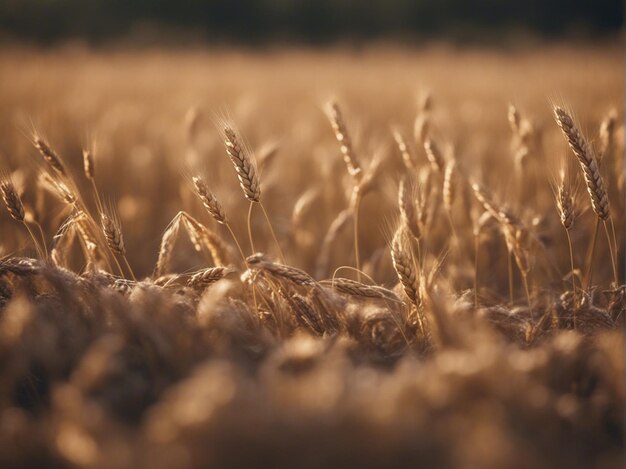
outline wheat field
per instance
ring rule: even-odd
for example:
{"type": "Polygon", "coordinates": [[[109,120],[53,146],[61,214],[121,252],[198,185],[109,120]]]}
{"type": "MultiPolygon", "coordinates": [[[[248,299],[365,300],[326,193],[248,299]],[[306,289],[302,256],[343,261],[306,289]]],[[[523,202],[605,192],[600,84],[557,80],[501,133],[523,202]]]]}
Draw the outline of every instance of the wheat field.
{"type": "Polygon", "coordinates": [[[19,46],[0,50],[0,188],[4,205],[0,215],[0,467],[166,468],[229,467],[422,467],[489,468],[622,467],[624,439],[624,193],[623,54],[617,44],[545,45],[508,50],[434,46],[416,49],[380,45],[362,49],[172,50],[69,47],[40,50],[19,46]]]}

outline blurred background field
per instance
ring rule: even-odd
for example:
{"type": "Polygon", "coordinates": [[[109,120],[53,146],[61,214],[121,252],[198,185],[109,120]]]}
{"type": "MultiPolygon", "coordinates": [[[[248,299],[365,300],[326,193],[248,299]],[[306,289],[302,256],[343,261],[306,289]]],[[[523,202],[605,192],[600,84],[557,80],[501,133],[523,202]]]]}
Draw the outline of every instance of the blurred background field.
{"type": "MultiPolygon", "coordinates": [[[[143,276],[151,271],[163,228],[180,208],[200,210],[185,177],[195,172],[203,173],[229,210],[242,215],[231,217],[236,232],[245,238],[245,202],[236,196],[239,190],[213,120],[218,114],[228,112],[254,149],[275,145],[278,149],[272,167],[263,172],[263,186],[280,234],[288,236],[292,209],[299,196],[321,179],[341,171],[342,161],[322,107],[333,97],[345,106],[356,144],[366,161],[379,151],[391,169],[385,181],[386,200],[394,201],[393,188],[401,174],[401,160],[392,136],[392,127],[411,135],[420,98],[429,91],[435,104],[433,123],[442,142],[453,147],[464,167],[479,177],[484,169],[497,191],[508,191],[513,163],[506,112],[509,103],[514,103],[546,133],[551,161],[536,162],[548,170],[552,160],[567,153],[551,117],[550,103],[562,100],[575,109],[585,128],[592,135],[605,113],[623,103],[623,79],[622,54],[617,39],[595,47],[558,44],[515,51],[458,48],[442,45],[419,49],[375,45],[357,54],[350,48],[328,50],[275,48],[264,52],[227,49],[113,49],[96,51],[74,46],[44,50],[29,48],[0,50],[0,106],[0,152],[10,170],[36,163],[38,157],[27,136],[33,123],[79,176],[82,168],[82,148],[96,141],[97,181],[112,201],[118,201],[123,225],[128,227],[129,258],[143,276]],[[493,177],[493,166],[506,169],[502,177],[493,177]],[[189,137],[189,119],[193,117],[194,137],[189,137]]],[[[326,196],[320,229],[329,225],[344,197],[339,180],[326,196]]],[[[391,220],[373,218],[370,228],[363,235],[365,252],[384,245],[384,228],[391,220]]],[[[320,231],[311,251],[293,260],[301,267],[310,268],[324,233],[320,231]]],[[[550,194],[549,175],[545,173],[543,190],[550,194]]],[[[379,198],[367,205],[379,205],[379,198]]],[[[21,249],[17,244],[5,248],[21,249]]]]}

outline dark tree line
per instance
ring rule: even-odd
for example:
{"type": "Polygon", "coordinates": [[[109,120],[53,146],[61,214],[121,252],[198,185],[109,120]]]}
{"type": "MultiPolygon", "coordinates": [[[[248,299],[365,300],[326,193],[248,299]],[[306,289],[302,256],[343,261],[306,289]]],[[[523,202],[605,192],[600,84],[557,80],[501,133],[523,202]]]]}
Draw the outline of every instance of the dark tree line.
{"type": "Polygon", "coordinates": [[[129,34],[143,24],[156,25],[158,30],[201,36],[207,38],[251,43],[278,40],[294,40],[306,42],[323,42],[346,38],[371,38],[395,36],[413,38],[426,38],[439,36],[476,37],[499,37],[512,31],[526,31],[549,37],[576,34],[603,35],[620,30],[623,20],[623,2],[618,0],[536,0],[312,0],[6,0],[0,0],[0,31],[6,36],[43,42],[79,37],[96,42],[129,34]]]}

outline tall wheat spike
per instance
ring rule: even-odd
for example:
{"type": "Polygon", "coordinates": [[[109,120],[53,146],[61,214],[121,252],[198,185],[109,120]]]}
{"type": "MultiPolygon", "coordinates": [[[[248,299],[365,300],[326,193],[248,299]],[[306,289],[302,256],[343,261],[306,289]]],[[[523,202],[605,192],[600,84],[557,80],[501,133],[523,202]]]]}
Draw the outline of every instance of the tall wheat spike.
{"type": "Polygon", "coordinates": [[[358,161],[342,114],[338,104],[334,102],[330,104],[329,118],[336,138],[340,145],[340,149],[347,168],[350,175],[358,179],[361,173],[361,167],[358,161]]]}
{"type": "Polygon", "coordinates": [[[235,169],[242,189],[246,198],[252,202],[260,202],[261,191],[259,180],[257,176],[255,165],[249,152],[235,131],[230,127],[226,126],[223,130],[227,153],[235,169]]]}
{"type": "Polygon", "coordinates": [[[597,216],[602,220],[606,220],[610,217],[609,201],[602,176],[599,170],[597,162],[586,141],[572,118],[566,111],[555,105],[554,112],[556,121],[565,136],[572,151],[579,161],[584,177],[591,202],[592,207],[597,216]]]}
{"type": "Polygon", "coordinates": [[[209,189],[206,183],[198,176],[194,176],[192,180],[197,194],[204,206],[211,215],[218,223],[225,224],[227,221],[225,213],[219,201],[209,189]]]}

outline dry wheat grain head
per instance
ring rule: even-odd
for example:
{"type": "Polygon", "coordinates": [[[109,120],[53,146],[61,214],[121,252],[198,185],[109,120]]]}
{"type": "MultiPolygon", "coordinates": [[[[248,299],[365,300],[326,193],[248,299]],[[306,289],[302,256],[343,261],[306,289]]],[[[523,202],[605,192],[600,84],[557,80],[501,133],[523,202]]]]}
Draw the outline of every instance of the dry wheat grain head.
{"type": "Polygon", "coordinates": [[[220,202],[209,189],[207,185],[200,176],[194,176],[192,179],[196,193],[202,202],[204,206],[211,215],[218,223],[225,224],[227,221],[225,213],[220,202]]]}
{"type": "Polygon", "coordinates": [[[329,119],[337,140],[339,142],[342,155],[348,171],[351,176],[358,180],[361,173],[361,168],[356,156],[352,142],[349,134],[341,111],[338,104],[335,101],[329,104],[329,119]]]}
{"type": "Polygon", "coordinates": [[[570,190],[569,183],[567,180],[565,170],[561,168],[559,176],[559,183],[557,187],[556,200],[557,209],[558,211],[560,220],[563,226],[566,230],[570,230],[572,227],[575,219],[574,198],[570,190]]]}
{"type": "Polygon", "coordinates": [[[35,133],[33,136],[33,141],[34,145],[40,153],[48,165],[58,174],[62,176],[68,176],[64,165],[61,159],[54,151],[49,145],[42,137],[35,133]]]}
{"type": "Polygon", "coordinates": [[[602,176],[599,169],[596,159],[579,129],[570,115],[562,108],[555,106],[554,113],[556,121],[565,136],[572,151],[579,161],[584,177],[591,202],[592,207],[597,216],[602,220],[606,220],[610,217],[609,201],[602,176]]]}
{"type": "Polygon", "coordinates": [[[424,147],[426,155],[433,169],[440,173],[444,172],[445,165],[445,161],[441,152],[438,145],[431,138],[427,138],[424,142],[424,147]]]}
{"type": "Polygon", "coordinates": [[[255,165],[250,152],[242,142],[242,140],[232,127],[228,126],[223,128],[224,141],[228,155],[235,169],[242,189],[246,198],[252,202],[260,202],[261,191],[255,165]]]}
{"type": "Polygon", "coordinates": [[[409,299],[414,305],[418,306],[421,302],[419,291],[419,279],[406,231],[408,228],[401,224],[397,229],[392,240],[391,247],[391,255],[394,268],[405,293],[409,299]]]}
{"type": "Polygon", "coordinates": [[[84,171],[85,175],[88,180],[93,180],[95,177],[95,164],[93,155],[92,151],[87,149],[83,149],[83,163],[84,171]]]}
{"type": "Polygon", "coordinates": [[[456,159],[452,158],[447,164],[445,170],[443,186],[443,200],[445,209],[450,213],[452,209],[456,194],[456,188],[458,175],[457,172],[457,166],[456,159]]]}
{"type": "Polygon", "coordinates": [[[0,189],[4,203],[11,217],[15,220],[23,223],[25,219],[25,212],[23,204],[19,195],[12,181],[8,178],[4,178],[0,183],[0,189]]]}
{"type": "Polygon", "coordinates": [[[108,247],[116,254],[125,255],[126,249],[120,225],[116,217],[107,214],[103,212],[101,215],[101,225],[108,247]]]}

